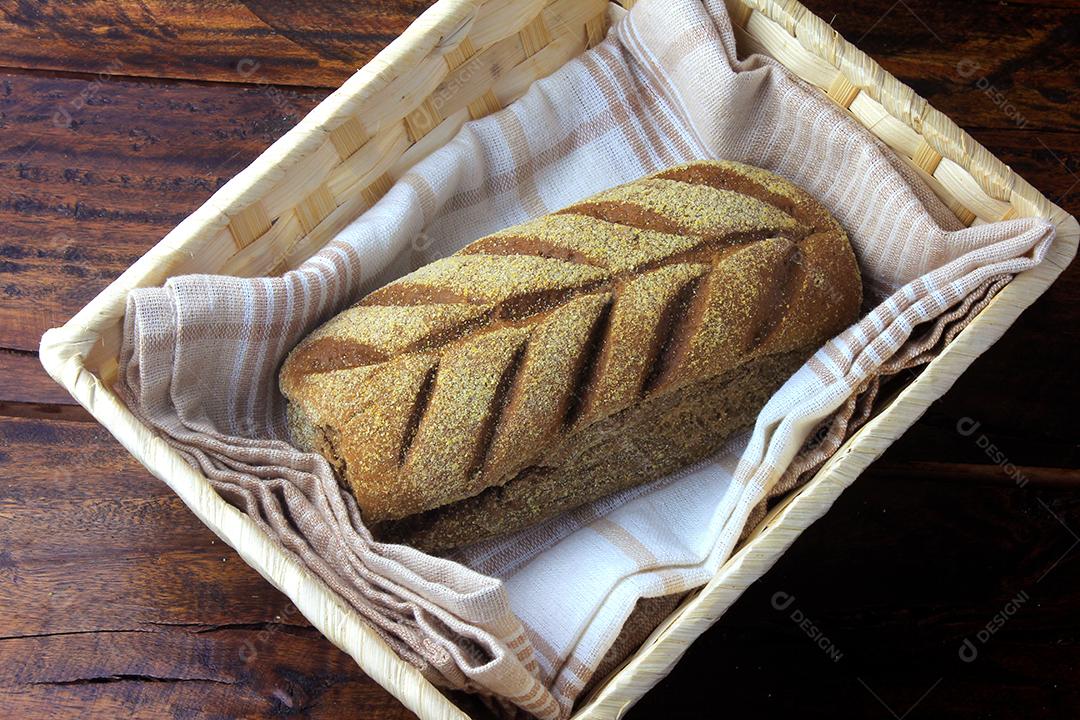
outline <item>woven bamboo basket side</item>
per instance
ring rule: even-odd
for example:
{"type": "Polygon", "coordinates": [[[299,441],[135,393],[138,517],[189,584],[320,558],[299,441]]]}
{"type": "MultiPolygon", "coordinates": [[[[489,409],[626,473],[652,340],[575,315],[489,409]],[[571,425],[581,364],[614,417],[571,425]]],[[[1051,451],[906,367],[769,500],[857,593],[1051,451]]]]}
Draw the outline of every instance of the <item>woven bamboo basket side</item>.
{"type": "Polygon", "coordinates": [[[222,209],[229,223],[209,240],[215,256],[192,258],[195,265],[209,261],[222,272],[236,275],[279,274],[300,264],[381,197],[408,168],[453,137],[466,120],[479,118],[501,109],[521,96],[536,79],[546,76],[602,38],[607,27],[605,0],[489,1],[467,16],[423,56],[415,66],[326,124],[324,141],[275,182],[237,197],[222,209]]]}
{"type": "Polygon", "coordinates": [[[80,354],[85,346],[59,329],[49,331],[42,340],[41,359],[49,374],[72,394],[125,448],[156,477],[170,487],[197,518],[273,586],[287,596],[301,614],[329,641],[352,657],[365,674],[388,691],[407,708],[425,720],[469,720],[467,716],[413,666],[401,659],[356,611],[297,560],[285,555],[277,542],[268,537],[251,518],[221,498],[204,475],[189,464],[187,460],[154,431],[141,423],[108,387],[82,364],[80,354]]]}

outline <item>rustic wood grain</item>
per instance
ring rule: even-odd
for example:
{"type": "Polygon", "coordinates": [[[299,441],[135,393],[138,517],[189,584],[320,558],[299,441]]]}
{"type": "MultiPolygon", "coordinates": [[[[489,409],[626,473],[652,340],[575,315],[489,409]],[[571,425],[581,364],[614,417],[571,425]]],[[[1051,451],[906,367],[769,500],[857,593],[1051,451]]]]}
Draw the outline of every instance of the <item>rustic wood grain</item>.
{"type": "Polygon", "coordinates": [[[692,646],[674,671],[626,717],[698,717],[710,695],[702,683],[723,684],[725,712],[734,716],[820,718],[973,717],[1062,719],[1076,717],[1080,694],[1074,679],[1080,666],[1076,613],[1080,600],[1080,549],[1071,530],[1080,529],[1080,488],[1075,484],[1051,493],[1040,488],[920,478],[913,473],[882,477],[875,466],[842,496],[826,518],[805,531],[768,574],[752,585],[718,623],[692,646]],[[1017,597],[1015,610],[981,641],[978,634],[1017,597]],[[975,655],[960,656],[966,639],[975,643],[975,655]]]}
{"type": "Polygon", "coordinates": [[[73,405],[75,402],[67,392],[46,374],[40,363],[36,352],[0,349],[0,398],[0,402],[19,403],[37,403],[51,405],[73,405]]]}
{"type": "MultiPolygon", "coordinates": [[[[11,717],[412,717],[201,524],[42,372],[34,355],[41,332],[70,316],[405,27],[426,2],[130,2],[0,2],[0,609],[0,715],[11,717]]],[[[726,712],[767,717],[1075,717],[1080,710],[1078,637],[1080,500],[1077,350],[1080,345],[1080,270],[1075,264],[849,492],[693,647],[675,672],[630,713],[634,717],[715,715],[715,690],[722,683],[726,712]],[[959,659],[959,649],[1021,592],[1029,597],[969,663],[959,659]],[[842,655],[835,663],[791,616],[798,609],[842,655]],[[778,591],[795,599],[785,612],[773,608],[778,591]],[[956,430],[963,417],[981,423],[971,435],[956,430]]],[[[1076,59],[1080,10],[1074,2],[804,1],[1067,210],[1080,210],[1080,127],[1076,59]]]]}
{"type": "Polygon", "coordinates": [[[35,351],[44,329],[62,324],[185,217],[321,100],[327,91],[269,91],[263,87],[164,81],[107,80],[96,86],[82,78],[0,73],[0,111],[5,116],[4,143],[0,152],[0,224],[4,228],[0,252],[0,348],[35,351]]]}
{"type": "Polygon", "coordinates": [[[94,0],[78,3],[4,2],[0,16],[0,67],[158,78],[175,78],[232,83],[268,82],[280,85],[336,87],[396,37],[431,3],[416,0],[376,3],[335,0],[304,4],[280,0],[193,2],[147,2],[94,0]]]}
{"type": "Polygon", "coordinates": [[[355,715],[374,718],[407,718],[416,717],[387,693],[362,675],[355,661],[329,644],[314,628],[297,628],[269,623],[249,627],[169,628],[59,636],[2,639],[0,694],[4,696],[6,717],[50,716],[55,717],[219,718],[293,716],[336,719],[355,715]]]}
{"type": "Polygon", "coordinates": [[[92,423],[10,418],[0,420],[0,507],[8,521],[0,524],[0,547],[4,548],[4,569],[10,582],[0,583],[0,605],[6,609],[2,635],[85,632],[96,629],[129,630],[150,623],[205,625],[266,622],[280,609],[281,600],[271,601],[272,589],[193,516],[165,484],[153,478],[101,427],[92,423]]]}
{"type": "Polygon", "coordinates": [[[48,709],[51,716],[226,717],[301,714],[335,718],[355,707],[381,718],[410,717],[409,713],[363,675],[354,661],[322,638],[287,599],[270,586],[200,523],[165,485],[150,476],[104,429],[94,424],[49,420],[0,419],[0,606],[5,610],[0,627],[0,692],[6,717],[32,717],[48,709]]]}

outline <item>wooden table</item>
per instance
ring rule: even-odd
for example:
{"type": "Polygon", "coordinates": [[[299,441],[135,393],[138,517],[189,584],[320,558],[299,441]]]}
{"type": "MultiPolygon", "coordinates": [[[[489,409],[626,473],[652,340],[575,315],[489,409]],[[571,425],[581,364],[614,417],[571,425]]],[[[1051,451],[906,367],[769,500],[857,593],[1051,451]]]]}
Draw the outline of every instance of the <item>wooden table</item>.
{"type": "MultiPolygon", "coordinates": [[[[43,329],[63,322],[422,12],[424,2],[314,3],[302,10],[284,1],[177,3],[90,0],[78,6],[5,1],[0,26],[0,597],[0,714],[10,717],[216,717],[302,714],[317,717],[405,718],[410,714],[305,622],[292,606],[222,544],[41,371],[35,352],[43,329]]],[[[630,717],[714,716],[719,692],[730,712],[765,717],[1080,717],[1080,455],[1077,450],[1079,269],[1075,265],[789,552],[692,648],[675,672],[639,704],[630,717]],[[981,423],[972,434],[956,431],[960,421],[981,423]]],[[[1012,4],[986,1],[874,0],[857,6],[836,0],[809,0],[807,4],[1068,210],[1080,212],[1080,131],[1076,2],[1035,0],[1012,4]]]]}

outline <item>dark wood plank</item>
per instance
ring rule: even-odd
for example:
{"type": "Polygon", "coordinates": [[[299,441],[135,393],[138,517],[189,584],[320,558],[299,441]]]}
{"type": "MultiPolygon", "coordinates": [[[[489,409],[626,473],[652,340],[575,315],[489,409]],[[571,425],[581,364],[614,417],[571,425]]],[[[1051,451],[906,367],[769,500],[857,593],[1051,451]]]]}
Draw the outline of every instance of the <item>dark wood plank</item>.
{"type": "Polygon", "coordinates": [[[403,31],[430,3],[418,0],[383,3],[358,3],[345,0],[299,4],[280,0],[197,2],[148,2],[95,0],[76,4],[23,2],[4,3],[0,21],[0,67],[63,71],[133,77],[177,78],[235,83],[263,82],[281,85],[336,87],[403,31]]]}
{"type": "Polygon", "coordinates": [[[352,658],[336,649],[312,628],[296,628],[268,623],[260,627],[194,629],[161,627],[143,631],[0,639],[0,689],[7,717],[50,717],[215,718],[293,716],[335,718],[354,716],[409,719],[415,716],[361,672],[352,658]]]}
{"type": "Polygon", "coordinates": [[[0,350],[0,402],[54,405],[73,405],[75,402],[67,392],[50,378],[41,365],[36,352],[4,350],[0,350]]]}
{"type": "Polygon", "coordinates": [[[0,606],[5,609],[0,631],[0,692],[7,717],[32,716],[48,706],[58,715],[160,717],[164,715],[233,717],[309,712],[313,717],[334,717],[354,708],[368,708],[380,717],[411,717],[390,695],[364,676],[354,661],[322,638],[284,596],[274,590],[192,515],[165,484],[153,478],[97,425],[50,420],[0,419],[0,606]]]}
{"type": "Polygon", "coordinates": [[[735,716],[820,718],[959,717],[1075,718],[1080,694],[1073,679],[1080,665],[1075,609],[1080,603],[1080,489],[1075,482],[1068,490],[921,479],[917,473],[883,475],[873,468],[843,495],[828,515],[802,535],[766,576],[750,587],[718,623],[692,646],[672,674],[627,715],[632,718],[696,717],[722,699],[724,713],[735,716]]]}
{"type": "Polygon", "coordinates": [[[42,331],[65,321],[184,218],[320,101],[327,91],[283,91],[275,94],[260,86],[110,80],[95,87],[83,79],[0,73],[0,110],[5,118],[4,143],[0,151],[0,224],[4,227],[0,256],[0,349],[36,350],[42,331]],[[90,93],[84,106],[76,106],[85,93],[90,93]]]}
{"type": "Polygon", "coordinates": [[[0,545],[5,551],[5,571],[10,581],[0,585],[0,606],[5,607],[4,635],[13,635],[135,629],[142,623],[211,625],[268,621],[281,607],[271,588],[201,524],[164,483],[151,477],[103,428],[95,424],[31,419],[0,419],[0,507],[6,517],[19,520],[0,524],[0,545]]]}
{"type": "Polygon", "coordinates": [[[968,463],[997,462],[986,454],[992,444],[1013,464],[1080,468],[1080,420],[1074,410],[1080,397],[1080,381],[1069,358],[1075,357],[1080,343],[1080,266],[1075,261],[1049,290],[1030,307],[994,346],[976,360],[944,397],[930,407],[920,421],[888,450],[885,457],[892,460],[930,460],[968,463]],[[970,430],[971,421],[980,423],[978,429],[969,435],[960,434],[958,423],[965,422],[964,430],[970,430]]]}

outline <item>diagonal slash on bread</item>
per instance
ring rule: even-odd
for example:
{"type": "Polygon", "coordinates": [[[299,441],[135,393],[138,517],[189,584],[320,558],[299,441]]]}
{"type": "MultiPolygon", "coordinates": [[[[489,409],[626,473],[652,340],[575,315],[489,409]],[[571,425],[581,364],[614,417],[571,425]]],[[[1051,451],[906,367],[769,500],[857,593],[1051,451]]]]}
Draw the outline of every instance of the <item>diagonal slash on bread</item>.
{"type": "Polygon", "coordinates": [[[562,210],[485,237],[374,292],[309,334],[289,355],[279,374],[296,445],[323,454],[355,495],[368,523],[379,537],[437,551],[522,527],[609,493],[664,475],[715,452],[728,435],[751,424],[765,401],[819,346],[855,320],[862,297],[859,270],[845,233],[824,207],[794,184],[763,170],[731,162],[701,161],[678,166],[591,197],[562,210]]]}

